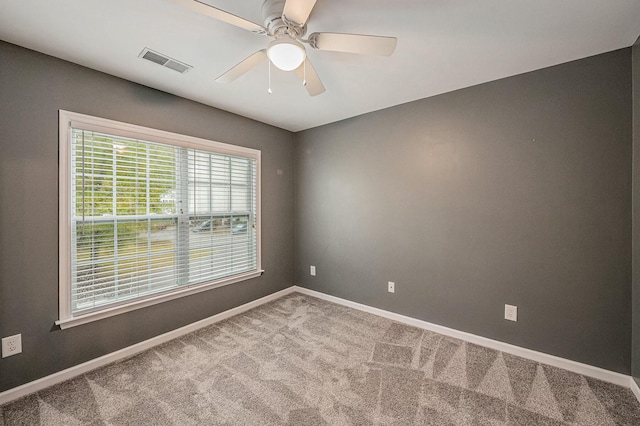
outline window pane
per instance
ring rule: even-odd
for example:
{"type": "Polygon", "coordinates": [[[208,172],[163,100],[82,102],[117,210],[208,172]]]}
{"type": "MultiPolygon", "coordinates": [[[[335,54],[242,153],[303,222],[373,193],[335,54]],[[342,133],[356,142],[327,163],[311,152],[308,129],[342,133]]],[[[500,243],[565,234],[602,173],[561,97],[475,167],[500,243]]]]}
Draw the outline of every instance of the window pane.
{"type": "Polygon", "coordinates": [[[74,311],[91,309],[104,305],[137,297],[147,294],[168,289],[176,286],[176,255],[177,219],[170,220],[155,220],[101,223],[97,224],[76,222],[75,226],[77,245],[76,255],[73,262],[76,267],[74,284],[72,290],[72,303],[74,311]]]}
{"type": "Polygon", "coordinates": [[[249,222],[248,216],[212,216],[208,218],[195,218],[190,221],[189,256],[189,283],[196,283],[233,274],[252,270],[256,268],[256,262],[255,251],[256,247],[255,230],[249,222]]]}

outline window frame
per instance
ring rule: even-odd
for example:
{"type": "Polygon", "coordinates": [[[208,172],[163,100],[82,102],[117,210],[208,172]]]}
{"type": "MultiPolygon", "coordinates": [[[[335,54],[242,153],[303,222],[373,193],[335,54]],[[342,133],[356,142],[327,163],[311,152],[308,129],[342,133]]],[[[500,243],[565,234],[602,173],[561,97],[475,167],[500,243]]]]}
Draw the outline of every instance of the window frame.
{"type": "Polygon", "coordinates": [[[208,290],[258,277],[263,274],[261,259],[261,150],[238,146],[136,125],[63,110],[59,110],[59,278],[59,319],[54,323],[63,329],[98,320],[208,290]],[[72,218],[71,199],[72,184],[71,131],[72,127],[124,137],[188,148],[213,152],[219,154],[256,159],[256,270],[241,273],[202,283],[179,287],[146,296],[139,299],[111,305],[89,312],[74,316],[72,312],[71,299],[72,273],[71,269],[72,255],[72,218]]]}

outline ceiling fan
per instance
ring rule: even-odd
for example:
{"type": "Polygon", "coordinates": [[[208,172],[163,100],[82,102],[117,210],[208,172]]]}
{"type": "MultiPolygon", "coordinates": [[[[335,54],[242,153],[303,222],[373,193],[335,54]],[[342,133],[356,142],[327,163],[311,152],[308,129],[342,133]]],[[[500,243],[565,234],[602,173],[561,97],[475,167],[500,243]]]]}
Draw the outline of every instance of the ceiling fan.
{"type": "Polygon", "coordinates": [[[303,39],[307,29],[307,22],[317,0],[264,0],[262,11],[265,21],[263,26],[214,7],[201,0],[170,0],[173,2],[196,12],[236,26],[254,33],[274,38],[265,48],[254,53],[227,71],[216,79],[217,82],[230,83],[266,60],[283,71],[296,71],[311,96],[319,95],[326,90],[306,54],[305,43],[313,49],[372,55],[388,56],[392,54],[397,44],[397,38],[380,36],[318,32],[310,34],[307,39],[303,39]]]}

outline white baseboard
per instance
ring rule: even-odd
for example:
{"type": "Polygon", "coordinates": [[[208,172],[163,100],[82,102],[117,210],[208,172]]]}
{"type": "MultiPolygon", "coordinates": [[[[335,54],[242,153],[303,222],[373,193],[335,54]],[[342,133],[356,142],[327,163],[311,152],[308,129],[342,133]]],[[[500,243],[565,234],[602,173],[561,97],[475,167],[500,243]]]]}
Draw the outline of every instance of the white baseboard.
{"type": "Polygon", "coordinates": [[[295,291],[295,287],[290,287],[272,294],[201,320],[155,337],[94,359],[50,375],[0,393],[0,406],[27,395],[86,373],[95,369],[128,357],[163,343],[190,333],[199,329],[241,313],[289,294],[295,291]]]}
{"type": "Polygon", "coordinates": [[[403,323],[518,356],[619,385],[631,389],[640,402],[640,389],[632,377],[593,366],[520,347],[438,325],[421,320],[398,314],[297,286],[293,286],[283,290],[166,333],[53,374],[0,393],[0,406],[22,397],[86,373],[90,371],[136,354],[153,347],[241,313],[289,294],[297,292],[403,323]]]}
{"type": "Polygon", "coordinates": [[[577,373],[583,375],[619,385],[629,389],[632,380],[630,376],[540,352],[464,332],[395,313],[333,296],[298,286],[294,286],[295,291],[307,295],[390,319],[394,321],[406,324],[431,331],[493,349],[577,373]]]}
{"type": "Polygon", "coordinates": [[[639,402],[640,400],[640,388],[637,383],[632,376],[630,379],[630,388],[633,393],[638,400],[639,402]]]}

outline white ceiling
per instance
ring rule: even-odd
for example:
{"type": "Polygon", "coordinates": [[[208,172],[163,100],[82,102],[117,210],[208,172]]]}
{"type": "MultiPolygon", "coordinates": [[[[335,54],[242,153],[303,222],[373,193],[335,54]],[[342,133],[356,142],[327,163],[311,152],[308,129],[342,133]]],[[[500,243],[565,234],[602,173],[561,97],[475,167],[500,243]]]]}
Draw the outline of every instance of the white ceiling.
{"type": "MultiPolygon", "coordinates": [[[[293,131],[298,131],[414,100],[632,45],[640,33],[640,0],[318,0],[308,23],[308,32],[345,32],[399,37],[397,49],[391,57],[372,57],[307,49],[308,55],[328,91],[310,98],[294,73],[272,70],[272,95],[267,94],[267,62],[230,84],[215,83],[215,78],[257,50],[264,48],[270,39],[186,10],[166,0],[0,0],[0,39],[174,94],[293,131]],[[139,58],[139,54],[145,46],[191,65],[195,68],[183,75],[139,58]]],[[[261,0],[206,0],[213,5],[262,25],[261,0]]]]}

